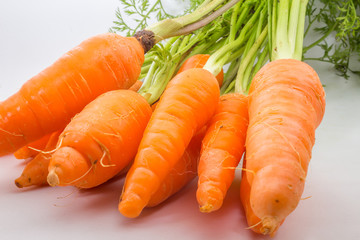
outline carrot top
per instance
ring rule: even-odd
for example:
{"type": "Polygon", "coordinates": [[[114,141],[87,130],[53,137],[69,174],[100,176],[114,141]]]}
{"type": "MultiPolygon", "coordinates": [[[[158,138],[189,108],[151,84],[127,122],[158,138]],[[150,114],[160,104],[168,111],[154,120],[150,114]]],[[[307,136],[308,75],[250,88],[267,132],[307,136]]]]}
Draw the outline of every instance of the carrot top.
{"type": "Polygon", "coordinates": [[[269,39],[270,57],[271,61],[278,59],[294,59],[301,60],[303,48],[304,30],[306,11],[308,0],[288,0],[276,1],[268,0],[269,18],[269,39]]]}
{"type": "Polygon", "coordinates": [[[263,65],[267,50],[265,43],[267,32],[267,25],[266,21],[267,11],[267,6],[266,1],[254,1],[248,0],[237,4],[233,10],[230,22],[230,32],[225,45],[216,51],[209,59],[204,68],[216,75],[225,64],[231,63],[227,72],[225,78],[221,93],[237,92],[246,93],[251,79],[256,72],[263,65]],[[255,63],[256,58],[258,60],[256,64],[255,63]]]}
{"type": "Polygon", "coordinates": [[[145,53],[151,49],[155,44],[163,40],[171,37],[185,35],[194,31],[206,25],[221,15],[234,5],[241,0],[206,0],[200,5],[192,12],[186,15],[175,18],[168,18],[146,27],[144,30],[138,31],[133,36],[138,39],[144,49],[145,53]]]}

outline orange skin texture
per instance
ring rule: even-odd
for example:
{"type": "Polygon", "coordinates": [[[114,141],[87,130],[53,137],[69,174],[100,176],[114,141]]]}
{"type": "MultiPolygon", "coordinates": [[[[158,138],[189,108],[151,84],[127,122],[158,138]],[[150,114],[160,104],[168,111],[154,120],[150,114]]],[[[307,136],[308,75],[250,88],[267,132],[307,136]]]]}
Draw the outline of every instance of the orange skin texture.
{"type": "Polygon", "coordinates": [[[148,203],[151,197],[159,188],[166,177],[180,159],[194,134],[202,128],[210,119],[214,112],[219,99],[220,92],[218,83],[215,77],[209,71],[199,68],[193,68],[176,75],[170,82],[161,97],[156,107],[146,128],[133,164],[128,173],[126,178],[123,192],[119,206],[119,210],[125,217],[137,217],[148,203]]]}
{"type": "MultiPolygon", "coordinates": [[[[188,69],[195,68],[203,68],[210,56],[209,54],[196,54],[187,59],[181,66],[177,74],[178,74],[188,69]]],[[[224,73],[222,69],[221,71],[216,77],[216,78],[218,81],[219,86],[222,86],[224,75],[224,73]]]]}
{"type": "Polygon", "coordinates": [[[164,180],[159,188],[151,197],[146,207],[153,207],[158,205],[182,189],[188,183],[196,177],[197,173],[197,169],[198,161],[200,156],[200,152],[202,140],[205,134],[206,127],[203,127],[199,132],[194,135],[184,153],[181,158],[176,164],[169,174],[164,180]]]}
{"type": "Polygon", "coordinates": [[[47,134],[41,138],[17,150],[14,153],[15,158],[19,159],[23,159],[32,158],[38,155],[39,152],[35,150],[33,150],[35,149],[39,150],[44,150],[52,134],[47,134]],[[34,149],[32,149],[30,148],[34,148],[34,149]]]}
{"type": "Polygon", "coordinates": [[[325,93],[319,78],[315,71],[306,63],[291,59],[281,59],[267,64],[258,72],[252,81],[249,93],[249,124],[246,141],[246,163],[243,167],[247,170],[242,179],[240,195],[246,214],[249,226],[257,233],[274,235],[280,225],[290,213],[294,211],[300,200],[303,190],[312,148],[315,142],[315,130],[322,120],[325,109],[325,93]]]}
{"type": "Polygon", "coordinates": [[[0,104],[0,156],[13,152],[23,146],[57,130],[65,127],[74,115],[79,112],[91,101],[104,92],[117,89],[127,89],[133,85],[138,78],[144,58],[144,52],[139,42],[133,37],[126,38],[113,33],[105,33],[87,39],[61,57],[51,65],[25,83],[19,91],[0,104]]]}
{"type": "Polygon", "coordinates": [[[202,212],[211,212],[217,210],[221,207],[227,192],[234,178],[236,168],[240,161],[245,149],[245,144],[246,132],[248,124],[248,110],[247,106],[248,102],[245,95],[238,93],[222,95],[215,113],[211,120],[202,144],[201,155],[199,163],[198,176],[199,174],[197,194],[196,194],[199,205],[202,212]]]}
{"type": "Polygon", "coordinates": [[[128,165],[134,158],[147,123],[150,118],[152,111],[150,106],[145,99],[139,94],[130,90],[114,90],[106,93],[100,96],[90,103],[78,114],[77,114],[67,126],[59,138],[59,145],[61,146],[52,156],[49,167],[48,183],[53,185],[49,179],[54,173],[58,176],[58,185],[62,186],[71,185],[81,188],[91,188],[100,185],[116,175],[128,165]]]}
{"type": "Polygon", "coordinates": [[[20,188],[36,185],[38,186],[47,185],[48,166],[50,161],[52,152],[56,147],[57,142],[60,135],[62,131],[57,131],[51,134],[45,147],[42,152],[38,153],[25,167],[20,177],[15,180],[16,186],[20,188]]]}
{"type": "Polygon", "coordinates": [[[142,81],[138,80],[128,89],[136,92],[141,88],[142,84],[142,81]]]}

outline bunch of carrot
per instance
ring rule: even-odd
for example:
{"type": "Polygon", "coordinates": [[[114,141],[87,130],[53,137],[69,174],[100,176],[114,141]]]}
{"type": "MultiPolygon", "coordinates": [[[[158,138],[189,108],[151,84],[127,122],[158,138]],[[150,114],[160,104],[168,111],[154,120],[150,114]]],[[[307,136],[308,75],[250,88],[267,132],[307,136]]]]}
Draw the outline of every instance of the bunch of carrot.
{"type": "Polygon", "coordinates": [[[90,188],[100,185],[123,171],[127,174],[118,209],[125,217],[137,217],[145,207],[158,205],[179,190],[198,175],[198,187],[196,196],[201,212],[211,212],[219,209],[234,178],[235,171],[245,151],[240,196],[250,228],[256,232],[273,235],[288,215],[296,208],[302,193],[315,136],[315,130],[322,120],[325,107],[324,91],[316,72],[301,60],[306,1],[295,0],[271,1],[230,1],[222,6],[224,1],[207,1],[198,8],[202,11],[208,13],[220,7],[224,11],[236,3],[234,7],[223,14],[216,27],[209,25],[189,35],[171,38],[169,42],[150,50],[153,44],[163,38],[183,34],[182,27],[194,23],[187,21],[186,16],[180,18],[181,27],[171,27],[171,32],[163,32],[166,25],[156,24],[136,37],[125,38],[113,33],[99,35],[85,41],[62,57],[52,65],[26,83],[19,92],[0,104],[0,155],[15,152],[17,158],[33,158],[27,165],[22,174],[15,182],[18,187],[48,184],[52,186],[75,186],[79,188],[90,188]],[[225,76],[222,69],[225,64],[230,64],[225,76]],[[207,37],[213,41],[201,41],[207,37]],[[263,66],[269,57],[271,62],[263,66]]]}

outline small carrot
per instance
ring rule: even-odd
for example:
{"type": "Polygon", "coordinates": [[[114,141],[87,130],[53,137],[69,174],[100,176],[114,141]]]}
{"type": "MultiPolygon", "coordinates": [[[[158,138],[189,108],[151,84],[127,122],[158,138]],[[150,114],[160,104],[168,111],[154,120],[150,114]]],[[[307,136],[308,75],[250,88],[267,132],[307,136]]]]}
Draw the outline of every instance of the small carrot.
{"type": "Polygon", "coordinates": [[[127,175],[121,200],[119,204],[119,210],[124,216],[131,217],[136,217],[149,202],[152,196],[159,188],[162,182],[180,159],[194,134],[203,127],[213,114],[219,98],[219,87],[215,76],[208,71],[200,68],[189,69],[177,75],[172,79],[161,97],[157,106],[146,128],[133,164],[127,175]]]}
{"type": "Polygon", "coordinates": [[[0,155],[7,154],[56,130],[64,127],[76,113],[80,112],[84,106],[101,94],[107,91],[122,88],[128,88],[135,83],[140,73],[141,66],[144,60],[144,51],[140,43],[133,37],[122,37],[112,32],[91,37],[65,54],[53,64],[25,83],[18,92],[0,104],[0,155]]]}
{"type": "Polygon", "coordinates": [[[48,182],[51,186],[61,186],[72,185],[82,188],[89,188],[94,187],[108,180],[117,174],[129,164],[133,160],[144,130],[152,112],[150,106],[147,102],[144,97],[137,93],[129,90],[115,90],[106,93],[100,96],[90,103],[78,114],[77,114],[67,126],[59,138],[58,148],[52,156],[49,165],[49,174],[47,178],[48,182]]]}
{"type": "Polygon", "coordinates": [[[206,127],[203,127],[199,132],[194,135],[184,153],[181,158],[167,176],[161,184],[159,188],[151,197],[146,207],[153,207],[158,205],[182,189],[187,184],[196,177],[197,173],[197,167],[200,154],[201,144],[203,138],[205,133],[206,127]]]}
{"type": "MultiPolygon", "coordinates": [[[[177,73],[177,74],[184,71],[188,69],[195,68],[203,68],[210,56],[209,54],[196,54],[187,59],[181,66],[177,73]]],[[[218,81],[220,88],[221,86],[223,81],[224,75],[224,73],[222,69],[219,74],[215,77],[218,81]]]]}
{"type": "Polygon", "coordinates": [[[51,135],[44,149],[35,156],[35,158],[30,161],[25,167],[20,177],[15,180],[16,186],[20,188],[32,186],[36,185],[40,186],[43,185],[47,185],[48,166],[53,152],[56,148],[56,145],[58,141],[59,136],[62,131],[60,130],[51,134],[51,135]]]}
{"type": "MultiPolygon", "coordinates": [[[[222,205],[228,190],[235,176],[235,170],[240,161],[245,149],[245,141],[248,122],[248,99],[244,91],[235,91],[235,93],[226,94],[221,96],[216,111],[209,124],[202,146],[198,172],[198,186],[196,194],[197,200],[200,207],[200,211],[206,213],[218,210],[222,205]]],[[[267,28],[262,21],[258,21],[254,28],[253,19],[266,13],[265,9],[266,5],[264,3],[253,5],[254,14],[246,21],[242,24],[233,24],[230,29],[230,33],[226,44],[214,53],[204,67],[205,69],[210,68],[216,69],[217,62],[226,62],[230,58],[239,58],[240,64],[238,68],[239,70],[236,79],[232,82],[241,81],[246,81],[247,78],[241,74],[240,70],[245,68],[247,71],[253,69],[253,62],[246,59],[255,59],[267,34],[267,28]],[[242,48],[245,43],[244,52],[229,54],[229,50],[242,48]],[[236,29],[237,25],[244,25],[240,29],[236,29]],[[248,36],[248,39],[241,36],[248,36]]],[[[232,17],[232,22],[242,13],[248,9],[251,5],[238,3],[235,8],[232,17]]]]}
{"type": "Polygon", "coordinates": [[[50,138],[51,134],[48,134],[37,140],[23,147],[22,147],[15,152],[14,153],[15,158],[20,159],[26,159],[35,157],[35,156],[40,152],[36,150],[44,150],[50,138]]]}
{"type": "Polygon", "coordinates": [[[202,144],[201,155],[199,163],[198,176],[199,174],[197,193],[196,192],[197,200],[200,206],[200,211],[205,212],[209,212],[217,210],[222,206],[223,200],[234,178],[235,168],[239,163],[245,149],[245,139],[248,122],[247,103],[247,98],[244,94],[235,93],[221,96],[215,113],[211,120],[202,144]]]}

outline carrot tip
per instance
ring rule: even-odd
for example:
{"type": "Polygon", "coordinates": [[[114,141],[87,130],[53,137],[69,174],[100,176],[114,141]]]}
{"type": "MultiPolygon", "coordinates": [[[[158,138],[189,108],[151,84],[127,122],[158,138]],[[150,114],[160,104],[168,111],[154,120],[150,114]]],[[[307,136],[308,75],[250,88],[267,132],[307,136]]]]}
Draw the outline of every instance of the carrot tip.
{"type": "Polygon", "coordinates": [[[118,209],[121,214],[126,217],[131,218],[135,218],[139,216],[143,208],[139,205],[141,204],[135,204],[131,202],[125,201],[121,201],[119,204],[118,209]]]}
{"type": "Polygon", "coordinates": [[[263,235],[273,235],[275,231],[278,227],[278,221],[273,217],[264,217],[262,221],[262,226],[260,230],[263,235]]]}
{"type": "Polygon", "coordinates": [[[55,169],[52,169],[49,173],[47,177],[47,181],[49,185],[53,187],[59,185],[59,181],[60,183],[58,175],[55,173],[55,169]]]}
{"type": "Polygon", "coordinates": [[[208,204],[204,205],[199,208],[200,210],[200,212],[207,213],[209,213],[213,211],[213,205],[211,204],[208,204]]]}
{"type": "Polygon", "coordinates": [[[15,185],[19,188],[23,188],[24,187],[20,182],[20,178],[19,178],[15,180],[15,185]]]}

